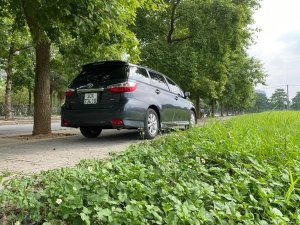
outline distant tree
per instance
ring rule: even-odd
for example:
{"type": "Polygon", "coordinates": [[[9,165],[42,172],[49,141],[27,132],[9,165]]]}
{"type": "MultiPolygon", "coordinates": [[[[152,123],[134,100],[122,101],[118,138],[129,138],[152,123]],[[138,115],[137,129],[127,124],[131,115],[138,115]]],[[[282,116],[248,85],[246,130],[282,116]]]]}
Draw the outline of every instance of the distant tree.
{"type": "MultiPolygon", "coordinates": [[[[35,69],[34,60],[35,56],[32,48],[31,48],[21,52],[15,56],[14,73],[12,81],[12,88],[14,95],[17,94],[22,94],[23,92],[28,93],[28,96],[26,96],[28,100],[27,102],[28,106],[28,110],[27,114],[28,114],[32,115],[33,111],[32,110],[33,96],[34,84],[35,76],[34,67],[35,69]]],[[[26,105],[26,102],[22,103],[26,105]]]]}
{"type": "Polygon", "coordinates": [[[266,93],[256,92],[255,103],[256,112],[262,112],[260,111],[268,109],[272,106],[270,106],[270,101],[267,96],[266,93]]]}
{"type": "Polygon", "coordinates": [[[296,96],[292,99],[292,103],[291,108],[296,110],[300,110],[300,92],[297,92],[296,96]]]}
{"type": "Polygon", "coordinates": [[[16,60],[17,55],[22,55],[26,58],[23,53],[26,51],[33,51],[32,45],[30,41],[29,31],[23,26],[18,23],[18,16],[9,14],[6,9],[1,9],[5,11],[2,15],[0,11],[0,69],[3,69],[6,75],[5,84],[5,91],[4,112],[4,116],[6,120],[13,119],[12,108],[12,98],[13,80],[18,66],[24,67],[23,63],[19,64],[16,60]]]}
{"type": "Polygon", "coordinates": [[[232,56],[230,58],[230,63],[228,63],[228,69],[229,73],[226,85],[223,94],[220,98],[221,105],[226,107],[227,109],[230,108],[237,113],[242,111],[248,108],[252,107],[255,101],[255,85],[259,83],[264,83],[265,81],[266,74],[260,61],[252,57],[249,57],[246,52],[237,52],[232,56]]]}
{"type": "Polygon", "coordinates": [[[274,93],[272,94],[271,98],[271,102],[274,108],[275,106],[276,108],[277,109],[282,110],[286,109],[288,100],[287,95],[287,94],[284,89],[276,89],[274,93]]]}

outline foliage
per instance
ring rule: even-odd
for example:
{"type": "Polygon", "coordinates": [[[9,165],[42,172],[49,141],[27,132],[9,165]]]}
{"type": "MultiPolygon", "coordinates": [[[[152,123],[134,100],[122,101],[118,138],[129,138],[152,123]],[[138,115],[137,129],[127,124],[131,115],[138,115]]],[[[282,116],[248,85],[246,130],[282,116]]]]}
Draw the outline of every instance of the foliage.
{"type": "Polygon", "coordinates": [[[241,111],[248,108],[252,106],[255,99],[255,86],[259,83],[264,83],[266,75],[263,69],[262,65],[256,58],[250,57],[244,52],[237,52],[231,57],[230,62],[228,80],[225,89],[221,98],[221,102],[228,108],[230,107],[236,110],[241,111]]]}
{"type": "MultiPolygon", "coordinates": [[[[51,94],[50,85],[51,80],[50,67],[50,57],[51,47],[56,43],[57,47],[68,42],[76,50],[80,59],[85,60],[94,58],[100,54],[93,54],[101,52],[104,49],[112,49],[115,57],[127,53],[131,55],[133,59],[137,59],[137,41],[133,32],[129,29],[129,25],[134,23],[137,9],[143,7],[149,10],[157,10],[161,2],[160,0],[142,1],[134,0],[126,1],[112,0],[107,2],[96,0],[91,1],[87,0],[44,1],[34,0],[30,1],[22,0],[4,0],[1,2],[0,17],[9,16],[16,19],[16,23],[17,27],[27,27],[30,32],[34,48],[36,50],[34,104],[34,120],[33,135],[51,133],[51,112],[50,108],[51,104],[50,99],[51,94]]],[[[70,53],[69,49],[65,52],[70,53]]]]}
{"type": "Polygon", "coordinates": [[[12,114],[12,88],[18,92],[25,87],[29,88],[28,80],[33,80],[33,78],[29,76],[24,76],[25,72],[24,71],[33,66],[33,58],[29,56],[32,55],[32,51],[29,33],[28,29],[18,23],[18,15],[12,15],[6,12],[8,9],[4,7],[4,13],[0,13],[0,69],[4,69],[6,76],[4,108],[5,119],[12,119],[13,115],[12,114]]]}
{"type": "Polygon", "coordinates": [[[300,109],[300,92],[297,92],[296,96],[292,99],[292,103],[291,108],[298,110],[300,109]]]}
{"type": "Polygon", "coordinates": [[[123,153],[107,161],[85,160],[74,168],[68,168],[44,172],[38,175],[14,179],[3,183],[4,188],[0,194],[2,219],[10,223],[18,221],[22,224],[164,224],[296,224],[300,223],[299,210],[300,191],[299,187],[300,167],[299,112],[271,112],[263,114],[244,116],[224,122],[212,122],[201,128],[197,128],[184,132],[179,132],[131,147],[123,153]]]}
{"type": "Polygon", "coordinates": [[[5,89],[5,83],[3,79],[1,77],[0,80],[0,102],[3,103],[4,101],[4,99],[5,95],[4,97],[5,89]]]}
{"type": "Polygon", "coordinates": [[[281,110],[286,109],[286,108],[288,101],[287,94],[284,89],[276,89],[274,93],[272,94],[271,99],[270,99],[273,106],[273,107],[277,107],[275,108],[281,110]]]}
{"type": "Polygon", "coordinates": [[[271,106],[270,101],[266,95],[266,93],[256,92],[255,104],[256,112],[259,112],[269,110],[272,108],[272,104],[271,106]]]}
{"type": "Polygon", "coordinates": [[[237,51],[241,51],[247,47],[251,40],[252,31],[248,25],[252,23],[252,13],[258,6],[258,1],[230,1],[226,0],[218,1],[189,0],[185,1],[176,0],[170,1],[165,0],[167,7],[165,11],[151,13],[141,10],[137,18],[135,31],[141,43],[141,55],[142,63],[170,76],[185,89],[189,90],[196,99],[200,98],[209,98],[213,100],[221,98],[229,77],[230,71],[242,68],[230,68],[241,64],[231,63],[230,58],[237,51]]]}

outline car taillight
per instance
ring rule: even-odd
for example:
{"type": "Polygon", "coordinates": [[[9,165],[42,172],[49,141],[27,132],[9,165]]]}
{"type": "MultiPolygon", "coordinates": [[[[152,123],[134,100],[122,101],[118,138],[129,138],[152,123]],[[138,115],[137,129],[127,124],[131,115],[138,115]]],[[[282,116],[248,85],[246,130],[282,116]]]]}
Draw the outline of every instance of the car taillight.
{"type": "Polygon", "coordinates": [[[69,127],[71,125],[71,121],[64,119],[63,118],[62,125],[62,126],[67,127],[69,127]]]}
{"type": "Polygon", "coordinates": [[[111,121],[113,125],[123,125],[123,123],[124,125],[123,120],[119,119],[115,119],[111,121]]]}
{"type": "Polygon", "coordinates": [[[66,98],[67,97],[70,97],[74,95],[74,89],[68,89],[65,93],[66,98]]]}
{"type": "Polygon", "coordinates": [[[135,91],[137,87],[137,83],[133,82],[124,82],[122,83],[114,84],[107,87],[109,91],[114,93],[127,92],[131,92],[135,91]]]}

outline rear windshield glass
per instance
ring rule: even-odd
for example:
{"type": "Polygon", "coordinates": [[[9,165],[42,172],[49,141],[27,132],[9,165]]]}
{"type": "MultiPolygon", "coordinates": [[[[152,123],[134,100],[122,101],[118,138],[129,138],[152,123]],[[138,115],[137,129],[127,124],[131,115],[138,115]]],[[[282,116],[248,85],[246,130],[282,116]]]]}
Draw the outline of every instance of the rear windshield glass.
{"type": "Polygon", "coordinates": [[[86,85],[93,84],[93,87],[97,87],[102,85],[111,83],[112,80],[120,80],[128,78],[128,70],[129,70],[127,66],[100,66],[102,67],[97,67],[90,70],[82,71],[73,81],[70,86],[71,88],[75,88],[80,87],[86,85]]]}

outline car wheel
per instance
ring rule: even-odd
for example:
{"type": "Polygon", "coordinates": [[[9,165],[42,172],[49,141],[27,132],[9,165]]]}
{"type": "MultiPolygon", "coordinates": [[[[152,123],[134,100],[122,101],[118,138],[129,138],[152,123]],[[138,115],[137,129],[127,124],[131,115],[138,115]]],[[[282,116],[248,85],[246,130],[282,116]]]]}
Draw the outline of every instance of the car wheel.
{"type": "Polygon", "coordinates": [[[192,111],[190,111],[190,117],[189,124],[186,128],[188,129],[194,127],[196,124],[196,116],[194,112],[192,111]]]}
{"type": "Polygon", "coordinates": [[[81,134],[85,137],[90,138],[95,138],[99,136],[102,130],[101,128],[97,127],[80,127],[81,134]]]}
{"type": "Polygon", "coordinates": [[[157,113],[151,108],[147,110],[144,121],[144,137],[147,139],[152,139],[156,137],[158,133],[159,129],[159,119],[157,113]]]}

